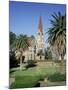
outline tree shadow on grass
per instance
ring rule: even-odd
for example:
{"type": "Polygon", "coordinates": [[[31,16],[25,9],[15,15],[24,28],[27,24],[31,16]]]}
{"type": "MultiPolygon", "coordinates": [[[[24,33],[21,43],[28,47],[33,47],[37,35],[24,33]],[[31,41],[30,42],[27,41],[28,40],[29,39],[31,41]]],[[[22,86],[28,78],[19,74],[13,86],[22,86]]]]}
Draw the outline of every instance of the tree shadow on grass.
{"type": "Polygon", "coordinates": [[[12,70],[12,71],[9,72],[11,73],[16,72],[14,71],[16,70],[12,70]]]}
{"type": "Polygon", "coordinates": [[[12,69],[14,70],[10,70],[10,74],[18,70],[12,69]]]}
{"type": "Polygon", "coordinates": [[[40,87],[40,83],[39,82],[33,87],[40,87]]]}
{"type": "Polygon", "coordinates": [[[36,67],[36,65],[26,65],[25,67],[26,69],[36,67]]]}

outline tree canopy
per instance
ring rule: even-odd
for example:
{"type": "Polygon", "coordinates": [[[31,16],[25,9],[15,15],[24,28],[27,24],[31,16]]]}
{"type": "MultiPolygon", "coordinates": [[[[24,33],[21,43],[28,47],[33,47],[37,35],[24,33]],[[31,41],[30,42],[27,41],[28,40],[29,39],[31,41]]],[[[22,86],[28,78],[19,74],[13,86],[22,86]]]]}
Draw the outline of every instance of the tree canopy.
{"type": "Polygon", "coordinates": [[[66,13],[65,15],[61,15],[61,14],[59,11],[57,15],[55,12],[52,16],[52,19],[50,20],[51,24],[51,26],[48,31],[48,41],[53,50],[60,55],[63,60],[63,58],[66,52],[66,13]]]}

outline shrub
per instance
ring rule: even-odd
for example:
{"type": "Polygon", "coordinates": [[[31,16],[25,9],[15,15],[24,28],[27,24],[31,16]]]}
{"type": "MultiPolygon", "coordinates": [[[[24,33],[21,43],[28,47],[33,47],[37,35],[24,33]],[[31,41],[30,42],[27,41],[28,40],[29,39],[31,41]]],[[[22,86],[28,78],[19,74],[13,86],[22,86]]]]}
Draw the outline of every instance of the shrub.
{"type": "Polygon", "coordinates": [[[48,80],[53,82],[64,81],[66,80],[66,74],[55,73],[55,74],[48,76],[48,80]]]}
{"type": "Polygon", "coordinates": [[[61,60],[54,60],[55,63],[61,63],[61,60]]]}
{"type": "Polygon", "coordinates": [[[52,52],[51,52],[49,47],[48,46],[45,50],[45,59],[52,59],[52,52]]]}
{"type": "Polygon", "coordinates": [[[37,66],[36,65],[36,61],[32,60],[28,60],[27,63],[26,68],[31,67],[37,66]]]}
{"type": "Polygon", "coordinates": [[[19,64],[18,60],[16,60],[14,52],[10,52],[9,56],[10,56],[9,60],[10,58],[9,66],[10,64],[10,68],[18,67],[18,62],[19,64]]]}

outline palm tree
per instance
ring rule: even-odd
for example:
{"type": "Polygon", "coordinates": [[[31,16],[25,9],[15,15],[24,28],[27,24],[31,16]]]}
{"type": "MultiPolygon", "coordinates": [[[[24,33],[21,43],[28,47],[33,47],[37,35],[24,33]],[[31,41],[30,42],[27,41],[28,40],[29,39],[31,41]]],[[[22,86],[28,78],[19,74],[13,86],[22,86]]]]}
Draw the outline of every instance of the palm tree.
{"type": "Polygon", "coordinates": [[[22,68],[22,63],[23,51],[27,48],[28,48],[27,36],[25,35],[19,35],[16,40],[15,43],[16,51],[17,49],[19,54],[20,60],[20,71],[22,68]]]}
{"type": "Polygon", "coordinates": [[[62,16],[60,12],[59,11],[57,15],[55,12],[53,16],[52,14],[52,18],[54,19],[50,20],[52,27],[51,25],[51,29],[50,27],[48,31],[49,38],[48,36],[48,41],[52,49],[57,53],[58,53],[58,54],[61,58],[63,61],[64,57],[65,53],[66,55],[66,15],[63,16],[63,14],[62,16]]]}

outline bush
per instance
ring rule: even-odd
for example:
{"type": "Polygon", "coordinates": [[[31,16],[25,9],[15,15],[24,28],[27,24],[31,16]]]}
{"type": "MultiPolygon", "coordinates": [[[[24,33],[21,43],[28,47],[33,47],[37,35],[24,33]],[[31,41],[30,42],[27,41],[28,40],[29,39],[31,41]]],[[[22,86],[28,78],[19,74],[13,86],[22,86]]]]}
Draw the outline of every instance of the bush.
{"type": "Polygon", "coordinates": [[[45,59],[52,59],[52,53],[48,47],[45,49],[45,59]]]}
{"type": "Polygon", "coordinates": [[[61,63],[61,60],[54,60],[55,63],[61,63]]]}
{"type": "Polygon", "coordinates": [[[26,68],[31,67],[37,66],[36,65],[36,61],[32,60],[28,60],[27,63],[26,68]]]}
{"type": "Polygon", "coordinates": [[[48,80],[52,82],[65,81],[66,81],[66,74],[55,73],[55,74],[48,76],[48,80]]]}
{"type": "Polygon", "coordinates": [[[9,61],[10,68],[16,67],[20,66],[17,64],[19,63],[18,60],[16,60],[14,52],[10,52],[10,56],[9,54],[10,58],[10,63],[9,61]]]}

